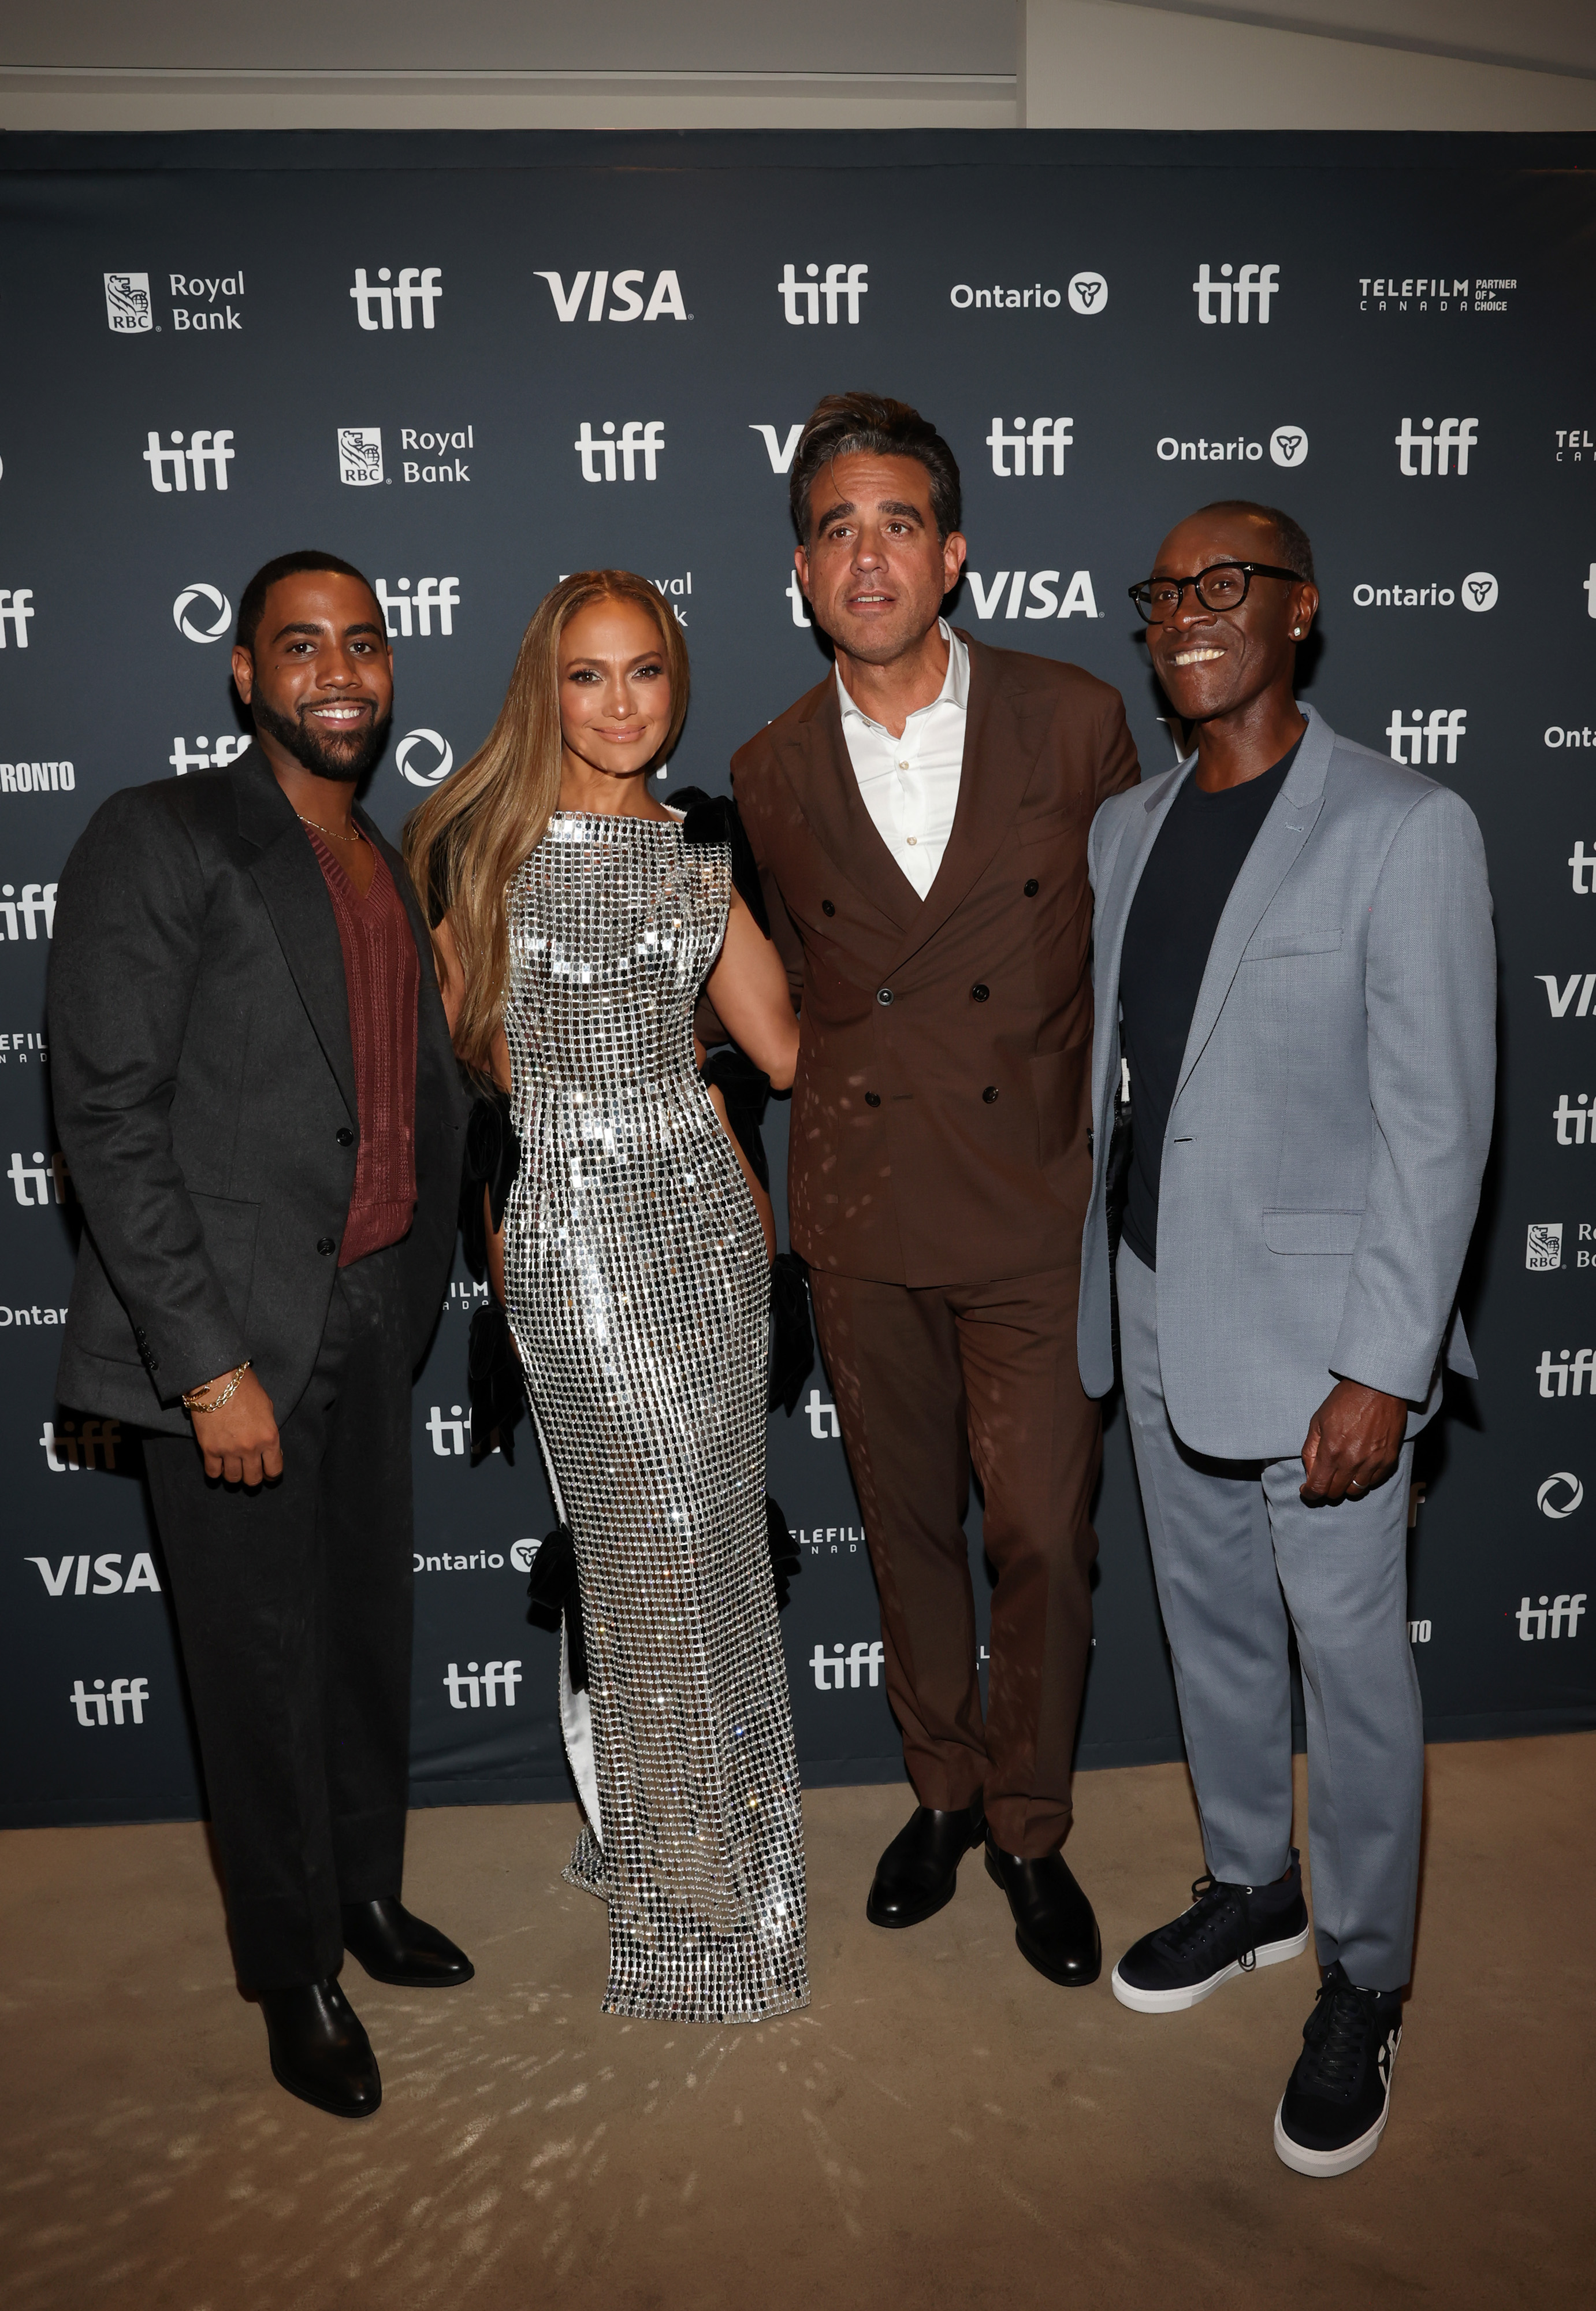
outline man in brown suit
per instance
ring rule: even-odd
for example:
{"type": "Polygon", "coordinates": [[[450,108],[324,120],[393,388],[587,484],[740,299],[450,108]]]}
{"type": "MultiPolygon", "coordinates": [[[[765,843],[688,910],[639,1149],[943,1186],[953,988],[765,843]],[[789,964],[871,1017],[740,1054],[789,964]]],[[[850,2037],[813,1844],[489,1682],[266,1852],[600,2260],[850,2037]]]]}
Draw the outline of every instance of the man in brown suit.
{"type": "Polygon", "coordinates": [[[1082,1225],[1091,1182],[1088,829],[1103,798],[1138,781],[1138,764],[1118,693],[1080,669],[956,635],[938,614],[964,562],[957,467],[945,442],[912,408],[869,394],[824,399],[803,432],[790,469],[798,581],[835,650],[836,671],[747,744],[733,762],[734,788],[803,1016],[789,1147],[791,1238],[809,1265],[816,1319],[881,1597],[887,1687],[920,1806],[881,1859],[866,1907],[878,1925],[911,1926],[953,1897],[959,1858],[985,1836],[987,1870],[1008,1894],[1021,1952],[1051,1980],[1084,1984],[1101,1967],[1096,1923],[1060,1850],[1071,1819],[1070,1766],[1090,1638],[1091,1498],[1100,1463],[1100,1417],[1077,1371],[1076,1320],[1082,1225]],[[972,1462],[984,1491],[986,1551],[998,1573],[991,1618],[990,1704],[983,1724],[964,1520],[972,1462]]]}

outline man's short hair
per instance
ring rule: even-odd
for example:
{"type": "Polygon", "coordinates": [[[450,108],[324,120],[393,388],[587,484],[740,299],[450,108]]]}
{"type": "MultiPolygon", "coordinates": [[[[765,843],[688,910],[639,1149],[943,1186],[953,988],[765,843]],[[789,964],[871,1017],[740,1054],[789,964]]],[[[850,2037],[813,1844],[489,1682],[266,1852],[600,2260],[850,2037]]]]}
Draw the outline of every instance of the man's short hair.
{"type": "Polygon", "coordinates": [[[1269,523],[1276,532],[1280,565],[1292,569],[1300,579],[1315,583],[1313,554],[1310,540],[1301,525],[1282,510],[1256,501],[1238,500],[1216,501],[1198,512],[1235,512],[1261,519],[1269,523]]]}
{"type": "Polygon", "coordinates": [[[923,465],[929,477],[931,503],[940,539],[961,527],[962,500],[959,470],[952,451],[932,425],[908,404],[871,393],[857,391],[825,396],[815,407],[801,433],[789,472],[789,501],[792,519],[800,545],[808,545],[812,485],[824,467],[841,456],[855,454],[910,458],[923,465]]]}
{"type": "Polygon", "coordinates": [[[306,550],[279,556],[265,564],[250,578],[240,598],[235,644],[252,652],[269,589],[281,579],[305,572],[327,571],[351,576],[366,587],[375,598],[375,589],[362,571],[336,554],[306,550]]]}

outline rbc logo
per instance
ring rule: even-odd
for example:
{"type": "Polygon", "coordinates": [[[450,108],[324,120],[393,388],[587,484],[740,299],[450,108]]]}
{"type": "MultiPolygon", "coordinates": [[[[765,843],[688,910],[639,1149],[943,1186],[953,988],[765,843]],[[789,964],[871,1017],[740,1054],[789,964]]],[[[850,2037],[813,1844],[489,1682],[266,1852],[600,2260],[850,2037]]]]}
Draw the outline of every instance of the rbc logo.
{"type": "Polygon", "coordinates": [[[819,266],[811,263],[805,267],[807,280],[798,280],[793,262],[789,261],[778,286],[787,323],[791,326],[819,326],[823,302],[826,325],[838,324],[840,305],[846,305],[848,324],[857,326],[859,319],[859,301],[868,292],[868,263],[828,264],[824,280],[819,279],[819,266]]]}
{"type": "Polygon", "coordinates": [[[337,445],[341,482],[345,485],[362,487],[377,485],[384,481],[380,428],[340,428],[337,432],[337,445]]]}
{"type": "Polygon", "coordinates": [[[1198,301],[1198,318],[1202,326],[1230,325],[1233,319],[1244,326],[1252,318],[1254,307],[1260,325],[1269,323],[1271,301],[1278,292],[1279,265],[1243,263],[1233,282],[1234,266],[1228,263],[1220,266],[1218,280],[1212,279],[1207,260],[1199,266],[1199,278],[1191,285],[1198,301]]]}
{"type": "Polygon", "coordinates": [[[210,466],[217,491],[228,490],[227,467],[234,458],[232,430],[196,430],[184,449],[184,433],[174,430],[170,436],[171,449],[161,449],[158,431],[150,428],[143,460],[150,467],[152,485],[158,493],[186,493],[188,487],[188,471],[192,470],[194,491],[203,494],[206,489],[205,468],[210,466]],[[162,477],[170,471],[170,479],[162,477]]]}
{"type": "Polygon", "coordinates": [[[153,309],[148,272],[104,273],[103,276],[108,327],[115,334],[145,334],[153,331],[153,309]]]}
{"type": "Polygon", "coordinates": [[[368,284],[364,266],[355,268],[354,284],[347,293],[356,304],[358,326],[365,332],[392,331],[396,304],[402,330],[414,328],[413,309],[420,306],[423,328],[431,331],[435,327],[434,309],[441,295],[441,270],[439,266],[401,268],[397,285],[390,289],[391,269],[379,268],[377,284],[368,284]]]}
{"type": "Polygon", "coordinates": [[[667,314],[678,320],[688,319],[676,270],[663,270],[658,275],[646,304],[632,284],[643,283],[647,275],[642,269],[630,268],[610,275],[606,270],[576,272],[568,293],[559,271],[538,270],[536,275],[548,283],[557,316],[562,324],[575,321],[590,280],[593,287],[586,318],[590,321],[630,322],[640,318],[651,322],[667,314]],[[604,310],[606,290],[616,301],[607,312],[604,310]]]}

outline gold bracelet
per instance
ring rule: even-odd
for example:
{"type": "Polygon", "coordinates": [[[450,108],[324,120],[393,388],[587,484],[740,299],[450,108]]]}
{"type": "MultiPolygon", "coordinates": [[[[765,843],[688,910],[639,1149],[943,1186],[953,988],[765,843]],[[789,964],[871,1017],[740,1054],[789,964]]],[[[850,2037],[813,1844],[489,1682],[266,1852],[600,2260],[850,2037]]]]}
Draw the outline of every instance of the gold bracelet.
{"type": "Polygon", "coordinates": [[[220,1394],[208,1401],[202,1402],[198,1400],[202,1390],[214,1383],[201,1383],[201,1388],[183,1393],[181,1400],[184,1408],[192,1414],[214,1411],[225,1405],[236,1391],[244,1374],[250,1367],[251,1360],[247,1359],[227,1377],[226,1383],[220,1394]]]}

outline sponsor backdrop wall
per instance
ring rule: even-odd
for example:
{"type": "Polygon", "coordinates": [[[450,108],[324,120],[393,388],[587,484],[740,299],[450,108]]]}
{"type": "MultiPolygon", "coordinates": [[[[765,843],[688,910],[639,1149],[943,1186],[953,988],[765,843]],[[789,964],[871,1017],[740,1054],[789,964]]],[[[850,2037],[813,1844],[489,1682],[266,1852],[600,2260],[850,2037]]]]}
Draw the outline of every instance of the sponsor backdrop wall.
{"type": "MultiPolygon", "coordinates": [[[[1464,1296],[1482,1374],[1424,1441],[1412,1505],[1412,1634],[1432,1736],[1531,1731],[1596,1722],[1596,140],[992,135],[249,136],[4,139],[0,470],[0,1551],[5,1653],[0,1819],[52,1823],[188,1815],[204,1803],[136,1438],[54,1396],[79,1216],[52,1125],[43,1004],[57,881],[74,837],[113,789],[222,763],[243,744],[227,648],[241,584],[266,556],[310,545],[354,559],[378,583],[397,657],[395,738],[367,798],[388,831],[486,734],[530,610],[563,572],[612,562],[649,576],[685,627],[695,674],[692,718],[659,788],[724,787],[730,751],[826,671],[791,572],[785,477],[799,422],[824,390],[867,385],[917,402],[949,438],[964,472],[970,570],[951,615],[988,641],[1078,661],[1121,688],[1148,772],[1173,757],[1126,594],[1175,517],[1226,493],[1278,501],[1313,535],[1324,606],[1304,688],[1334,727],[1459,789],[1482,821],[1499,911],[1504,1054],[1496,1151],[1464,1296]]],[[[463,1375],[473,1286],[460,1268],[414,1393],[417,1504],[414,1774],[418,1803],[563,1796],[553,1637],[525,1620],[527,1548],[553,1521],[532,1449],[469,1468],[463,1375]]],[[[772,1426],[772,1478],[805,1560],[783,1623],[803,1763],[812,1783],[897,1776],[872,1581],[824,1372],[772,1426]]],[[[1179,1735],[1121,1414],[1113,1410],[1101,1500],[1097,1641],[1080,1751],[1085,1766],[1179,1756],[1179,1735]]],[[[977,1599],[986,1599],[977,1503],[969,1522],[977,1599]]],[[[786,1110],[771,1131],[780,1204],[786,1110]]]]}

